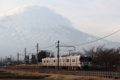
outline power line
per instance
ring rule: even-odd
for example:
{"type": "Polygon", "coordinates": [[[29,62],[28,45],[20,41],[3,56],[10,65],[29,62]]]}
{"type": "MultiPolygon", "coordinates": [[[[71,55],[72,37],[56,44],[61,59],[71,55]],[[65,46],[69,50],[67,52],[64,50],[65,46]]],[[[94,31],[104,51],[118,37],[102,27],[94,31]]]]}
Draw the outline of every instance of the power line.
{"type": "Polygon", "coordinates": [[[75,46],[84,45],[92,43],[100,40],[110,36],[120,31],[120,30],[117,31],[112,33],[108,35],[103,37],[90,42],[83,43],[74,45],[75,46]]]}
{"type": "Polygon", "coordinates": [[[56,45],[56,43],[50,46],[41,48],[42,49],[48,48],[52,47],[56,45]]]}
{"type": "Polygon", "coordinates": [[[36,54],[37,53],[30,53],[26,55],[36,54]]]}
{"type": "Polygon", "coordinates": [[[52,48],[50,49],[42,49],[44,52],[44,50],[47,51],[52,51],[56,48],[52,48]]]}
{"type": "Polygon", "coordinates": [[[68,45],[62,42],[60,42],[61,44],[66,45],[68,45]]]}
{"type": "Polygon", "coordinates": [[[20,54],[18,55],[24,56],[26,55],[20,54]]]}
{"type": "Polygon", "coordinates": [[[27,52],[28,53],[32,51],[37,47],[35,46],[34,48],[27,52]]]}
{"type": "Polygon", "coordinates": [[[20,53],[21,54],[25,53],[24,52],[24,51],[20,53]]]}

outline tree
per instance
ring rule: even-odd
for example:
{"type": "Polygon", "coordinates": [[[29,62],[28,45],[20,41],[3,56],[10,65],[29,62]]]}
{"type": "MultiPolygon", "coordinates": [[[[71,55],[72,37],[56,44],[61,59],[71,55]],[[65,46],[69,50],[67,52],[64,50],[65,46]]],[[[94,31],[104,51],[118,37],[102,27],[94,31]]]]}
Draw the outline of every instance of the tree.
{"type": "Polygon", "coordinates": [[[26,56],[26,62],[24,63],[29,64],[29,56],[30,55],[26,56]]]}
{"type": "Polygon", "coordinates": [[[35,55],[32,54],[31,57],[31,62],[32,64],[36,64],[36,60],[35,55]]]}
{"type": "Polygon", "coordinates": [[[42,58],[51,57],[49,58],[55,57],[53,52],[50,52],[41,50],[38,54],[38,62],[42,62],[42,58]]]}
{"type": "Polygon", "coordinates": [[[120,48],[117,49],[111,48],[112,49],[104,48],[104,46],[98,46],[100,47],[95,47],[97,48],[93,47],[88,50],[85,50],[84,48],[84,52],[92,57],[92,61],[93,65],[97,65],[101,66],[101,68],[109,69],[113,68],[117,68],[120,64],[119,62],[120,58],[120,48]]]}
{"type": "Polygon", "coordinates": [[[113,48],[112,49],[108,49],[106,48],[102,50],[102,53],[99,53],[98,56],[98,60],[102,66],[103,64],[105,68],[108,69],[113,68],[117,68],[119,64],[120,56],[119,51],[118,50],[113,48]]]}
{"type": "Polygon", "coordinates": [[[52,58],[54,58],[55,57],[53,51],[50,56],[52,58]]]}

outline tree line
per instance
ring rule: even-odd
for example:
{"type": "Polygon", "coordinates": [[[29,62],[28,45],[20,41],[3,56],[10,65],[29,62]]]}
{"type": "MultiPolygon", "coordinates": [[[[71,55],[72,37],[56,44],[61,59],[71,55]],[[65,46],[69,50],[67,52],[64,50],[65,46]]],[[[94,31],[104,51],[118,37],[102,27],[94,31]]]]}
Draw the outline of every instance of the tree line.
{"type": "MultiPolygon", "coordinates": [[[[81,54],[85,54],[89,56],[91,56],[92,60],[92,65],[93,69],[101,69],[110,70],[119,68],[120,64],[120,47],[116,48],[106,48],[103,46],[100,46],[96,47],[92,47],[88,49],[83,49],[83,52],[77,52],[73,54],[79,54],[77,53],[81,54]]],[[[52,57],[50,58],[55,57],[54,54],[54,52],[51,52],[42,50],[42,51],[39,52],[37,56],[38,56],[38,62],[42,62],[42,58],[50,57],[52,57]]],[[[37,60],[36,62],[36,55],[32,54],[31,57],[31,62],[32,64],[36,64],[37,60]]],[[[28,57],[26,56],[28,59],[29,57],[28,55],[28,57]]],[[[26,62],[27,64],[27,61],[26,62]]]]}
{"type": "Polygon", "coordinates": [[[36,64],[38,62],[42,62],[42,58],[50,57],[52,57],[50,58],[55,57],[54,54],[54,52],[47,51],[41,50],[37,55],[37,56],[34,54],[31,55],[31,61],[29,57],[30,56],[26,56],[26,62],[24,63],[30,64],[28,63],[36,64]],[[39,60],[36,60],[36,56],[37,58],[39,60]]]}
{"type": "Polygon", "coordinates": [[[120,65],[120,47],[116,49],[114,48],[106,48],[103,46],[99,46],[97,47],[92,47],[89,49],[83,49],[84,53],[91,56],[92,58],[92,64],[95,70],[95,68],[96,68],[108,70],[118,69],[120,65]]]}

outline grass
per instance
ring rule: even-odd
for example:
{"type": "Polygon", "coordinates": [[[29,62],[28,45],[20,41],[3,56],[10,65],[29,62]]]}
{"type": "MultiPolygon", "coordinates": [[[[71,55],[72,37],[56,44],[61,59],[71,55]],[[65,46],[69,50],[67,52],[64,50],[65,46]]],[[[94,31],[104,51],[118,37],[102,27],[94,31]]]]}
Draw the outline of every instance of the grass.
{"type": "Polygon", "coordinates": [[[34,77],[40,77],[40,76],[45,79],[42,80],[113,80],[115,79],[104,78],[98,77],[84,76],[68,75],[55,74],[51,74],[49,75],[45,73],[45,74],[37,72],[32,72],[20,71],[6,70],[5,70],[7,73],[14,74],[17,76],[22,76],[26,77],[24,76],[28,77],[29,80],[31,76],[31,78],[34,77]],[[29,78],[29,76],[30,76],[30,77],[29,78]]]}
{"type": "MultiPolygon", "coordinates": [[[[4,68],[4,70],[8,72],[9,73],[14,74],[18,76],[26,76],[30,77],[28,76],[32,77],[36,77],[40,76],[44,78],[44,80],[113,80],[115,79],[104,78],[98,77],[84,76],[69,75],[54,74],[48,74],[46,73],[42,74],[44,73],[34,72],[21,71],[17,71],[11,70],[10,69],[40,69],[39,70],[43,68],[40,66],[37,67],[36,65],[20,65],[18,66],[11,66],[4,68]],[[9,70],[5,70],[7,68],[8,68],[9,70]]],[[[1,69],[0,71],[2,71],[1,69]]]]}
{"type": "Polygon", "coordinates": [[[4,70],[8,73],[9,73],[21,76],[33,76],[38,77],[36,76],[40,76],[43,75],[37,72],[32,72],[20,71],[7,70],[4,70]]]}
{"type": "Polygon", "coordinates": [[[43,78],[50,76],[48,75],[43,75],[37,72],[32,72],[18,71],[6,70],[2,70],[6,73],[8,74],[4,75],[0,75],[0,79],[45,79],[43,78]]]}
{"type": "Polygon", "coordinates": [[[51,76],[50,77],[46,77],[44,80],[115,80],[113,79],[105,78],[97,77],[85,76],[81,76],[67,75],[63,75],[51,74],[51,76]]]}
{"type": "Polygon", "coordinates": [[[39,65],[37,67],[36,64],[30,64],[32,65],[26,64],[27,65],[22,64],[20,65],[13,65],[5,67],[3,68],[6,69],[41,69],[43,67],[39,65]]]}

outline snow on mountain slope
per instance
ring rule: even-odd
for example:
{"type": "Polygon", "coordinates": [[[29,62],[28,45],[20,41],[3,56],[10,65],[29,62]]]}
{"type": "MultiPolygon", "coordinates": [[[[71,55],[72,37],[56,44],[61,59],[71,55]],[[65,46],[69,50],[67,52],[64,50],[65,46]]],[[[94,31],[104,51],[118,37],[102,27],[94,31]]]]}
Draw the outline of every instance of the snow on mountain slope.
{"type": "MultiPolygon", "coordinates": [[[[25,47],[31,48],[32,47],[38,43],[39,43],[40,47],[44,46],[48,46],[55,43],[58,40],[67,44],[78,44],[91,41],[97,39],[97,37],[84,33],[72,27],[72,23],[66,18],[62,16],[59,14],[57,14],[53,11],[47,8],[38,6],[28,6],[20,8],[19,8],[12,11],[4,15],[0,20],[0,40],[1,40],[0,44],[1,44],[0,48],[4,48],[8,50],[9,49],[10,51],[6,51],[6,50],[0,53],[5,53],[7,54],[9,52],[9,54],[17,52],[21,50],[25,47]]],[[[110,41],[102,40],[95,43],[100,44],[105,44],[109,42],[110,41]]]]}

